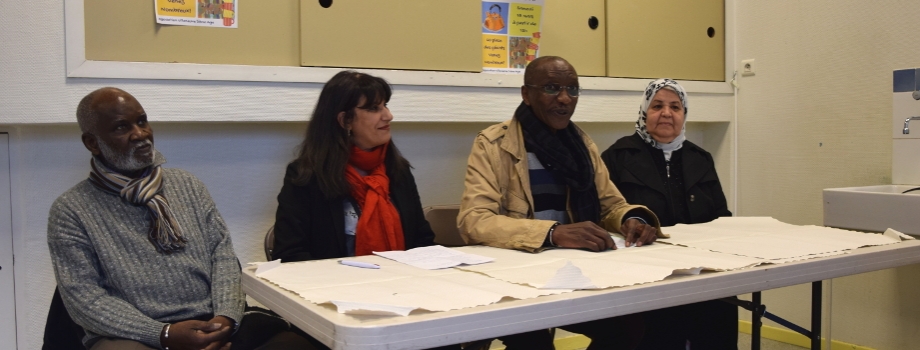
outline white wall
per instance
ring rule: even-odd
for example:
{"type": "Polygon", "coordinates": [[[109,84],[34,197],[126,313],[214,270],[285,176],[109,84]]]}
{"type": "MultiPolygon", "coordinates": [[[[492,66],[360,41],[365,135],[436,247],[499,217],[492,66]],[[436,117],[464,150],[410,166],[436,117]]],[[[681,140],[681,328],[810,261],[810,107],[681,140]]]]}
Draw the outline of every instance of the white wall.
{"type": "MultiPolygon", "coordinates": [[[[738,184],[740,215],[764,215],[795,224],[822,224],[822,188],[891,184],[892,126],[892,70],[920,66],[920,38],[916,30],[920,9],[916,1],[811,0],[807,1],[784,0],[780,1],[738,1],[736,16],[737,60],[756,59],[756,76],[741,78],[738,96],[738,184]]],[[[907,267],[835,279],[832,292],[831,329],[833,339],[879,349],[913,349],[920,343],[920,302],[913,296],[920,285],[920,266],[907,267]]],[[[766,292],[764,298],[770,310],[801,324],[808,325],[809,287],[801,286],[766,292]]]]}
{"type": "MultiPolygon", "coordinates": [[[[134,94],[146,109],[154,126],[157,146],[169,160],[167,166],[184,168],[199,176],[208,186],[231,230],[237,254],[243,262],[263,259],[261,238],[272,223],[276,197],[286,165],[303,133],[303,122],[315,101],[320,86],[316,84],[270,83],[200,82],[165,80],[71,79],[65,78],[64,4],[55,0],[27,1],[0,1],[0,131],[10,132],[16,289],[18,348],[39,349],[54,280],[45,238],[47,213],[55,197],[88,175],[88,153],[83,149],[73,117],[76,104],[87,92],[102,86],[119,86],[134,94]]],[[[394,139],[414,166],[424,205],[458,202],[462,186],[462,176],[470,146],[477,132],[493,122],[508,119],[519,101],[517,89],[396,86],[392,107],[398,121],[394,124],[394,139]],[[442,122],[399,122],[403,120],[433,120],[442,122]]],[[[592,122],[582,124],[602,148],[631,132],[640,92],[585,91],[575,120],[615,120],[620,122],[592,122]]],[[[727,122],[690,124],[690,139],[713,148],[723,181],[728,183],[730,148],[727,122]]],[[[691,94],[691,120],[730,120],[734,107],[732,95],[691,94]]]]}

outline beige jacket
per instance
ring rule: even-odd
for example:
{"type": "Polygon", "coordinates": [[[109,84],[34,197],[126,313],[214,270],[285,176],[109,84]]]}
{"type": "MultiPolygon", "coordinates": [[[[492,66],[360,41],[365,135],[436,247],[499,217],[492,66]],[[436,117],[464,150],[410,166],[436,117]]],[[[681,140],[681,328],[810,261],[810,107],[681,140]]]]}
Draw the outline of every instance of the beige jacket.
{"type": "MultiPolygon", "coordinates": [[[[502,248],[519,249],[534,252],[540,251],[549,230],[555,221],[533,219],[533,206],[526,152],[520,124],[513,119],[482,130],[475,140],[469,157],[460,211],[457,221],[460,234],[468,244],[482,244],[502,248]]],[[[594,164],[596,186],[599,196],[601,209],[602,227],[611,232],[620,232],[620,227],[626,213],[633,209],[645,210],[647,216],[655,219],[652,224],[658,228],[659,237],[666,237],[661,232],[657,217],[644,206],[628,204],[609,178],[609,174],[600,157],[597,147],[587,134],[578,129],[584,140],[594,164]]]]}

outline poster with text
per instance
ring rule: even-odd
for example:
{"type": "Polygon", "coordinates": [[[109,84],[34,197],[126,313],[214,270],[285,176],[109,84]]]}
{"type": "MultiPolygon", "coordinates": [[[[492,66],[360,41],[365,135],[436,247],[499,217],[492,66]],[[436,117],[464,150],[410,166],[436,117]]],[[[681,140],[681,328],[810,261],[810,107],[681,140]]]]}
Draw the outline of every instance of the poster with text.
{"type": "Polygon", "coordinates": [[[156,19],[156,23],[170,25],[195,26],[230,28],[237,28],[238,8],[238,0],[154,0],[156,19]]]}
{"type": "Polygon", "coordinates": [[[508,1],[483,1],[481,13],[483,72],[492,73],[523,73],[525,66],[539,56],[539,44],[541,33],[541,20],[544,0],[510,0],[508,1]]]}

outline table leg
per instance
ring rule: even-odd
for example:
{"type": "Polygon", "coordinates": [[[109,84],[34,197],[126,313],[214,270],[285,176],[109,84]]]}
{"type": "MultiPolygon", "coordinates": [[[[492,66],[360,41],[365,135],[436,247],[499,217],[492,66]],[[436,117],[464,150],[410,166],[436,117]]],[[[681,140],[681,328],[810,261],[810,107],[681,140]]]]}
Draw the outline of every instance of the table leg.
{"type": "Polygon", "coordinates": [[[762,323],[761,319],[762,315],[761,310],[761,291],[752,293],[752,306],[751,310],[752,314],[751,350],[760,350],[761,336],[761,329],[762,323]]]}
{"type": "Polygon", "coordinates": [[[823,286],[822,281],[817,281],[812,283],[812,296],[811,325],[811,349],[816,350],[821,350],[821,328],[822,308],[823,286]]]}

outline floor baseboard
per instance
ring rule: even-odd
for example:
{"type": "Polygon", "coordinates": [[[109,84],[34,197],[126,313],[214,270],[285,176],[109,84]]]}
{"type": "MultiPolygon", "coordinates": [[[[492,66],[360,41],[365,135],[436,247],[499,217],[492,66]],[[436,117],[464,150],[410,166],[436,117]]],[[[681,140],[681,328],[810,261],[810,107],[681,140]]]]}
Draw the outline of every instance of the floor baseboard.
{"type": "MultiPolygon", "coordinates": [[[[761,328],[761,337],[806,348],[810,347],[810,339],[803,335],[788,329],[763,325],[761,328]]],[[[831,350],[876,350],[872,348],[844,342],[836,340],[831,340],[831,350]]],[[[749,334],[751,334],[752,324],[750,321],[739,320],[739,332],[749,334]]],[[[822,338],[822,347],[826,340],[822,338]]]]}

